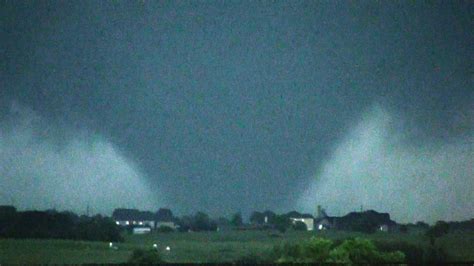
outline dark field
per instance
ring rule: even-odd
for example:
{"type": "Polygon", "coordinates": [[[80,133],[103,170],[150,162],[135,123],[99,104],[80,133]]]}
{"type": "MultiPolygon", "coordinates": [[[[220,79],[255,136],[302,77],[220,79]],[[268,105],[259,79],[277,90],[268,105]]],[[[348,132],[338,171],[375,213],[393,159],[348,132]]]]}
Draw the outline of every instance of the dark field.
{"type": "MultiPolygon", "coordinates": [[[[284,234],[275,234],[265,231],[231,231],[227,232],[157,233],[146,235],[125,235],[125,242],[116,244],[117,250],[109,248],[109,243],[59,240],[22,240],[4,239],[0,240],[0,263],[123,263],[127,261],[134,249],[140,248],[147,249],[156,243],[164,260],[168,262],[228,262],[237,261],[245,257],[264,257],[269,254],[274,246],[286,243],[298,243],[308,239],[312,236],[319,236],[335,240],[358,236],[370,239],[377,243],[390,244],[404,242],[424,248],[429,245],[428,241],[422,234],[412,233],[405,234],[387,233],[363,234],[344,232],[333,232],[329,231],[320,233],[302,232],[291,231],[284,234]],[[171,247],[170,251],[165,250],[166,245],[171,247]]],[[[438,245],[444,249],[450,261],[474,261],[474,232],[451,233],[439,239],[438,245]]]]}

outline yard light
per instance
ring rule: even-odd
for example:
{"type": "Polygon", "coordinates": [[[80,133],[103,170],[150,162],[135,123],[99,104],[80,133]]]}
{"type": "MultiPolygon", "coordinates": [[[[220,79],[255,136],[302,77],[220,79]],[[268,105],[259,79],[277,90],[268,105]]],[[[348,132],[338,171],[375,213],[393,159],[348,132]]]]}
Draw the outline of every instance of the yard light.
{"type": "Polygon", "coordinates": [[[166,248],[166,251],[170,251],[170,247],[168,245],[166,248]]]}
{"type": "Polygon", "coordinates": [[[113,247],[113,243],[111,242],[109,242],[109,247],[112,248],[113,247]]]}
{"type": "Polygon", "coordinates": [[[156,243],[154,243],[153,246],[154,249],[157,249],[158,247],[156,243]]]}

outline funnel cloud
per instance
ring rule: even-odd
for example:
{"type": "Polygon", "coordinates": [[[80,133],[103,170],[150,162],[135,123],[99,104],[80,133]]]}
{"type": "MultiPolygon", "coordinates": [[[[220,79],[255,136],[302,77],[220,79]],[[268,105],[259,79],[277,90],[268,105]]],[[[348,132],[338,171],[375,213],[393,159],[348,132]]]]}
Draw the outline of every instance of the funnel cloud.
{"type": "Polygon", "coordinates": [[[22,209],[44,209],[55,208],[59,210],[72,210],[83,214],[89,206],[92,213],[111,213],[115,207],[135,207],[155,210],[161,201],[148,188],[143,175],[132,161],[122,155],[114,145],[101,137],[85,133],[76,133],[70,130],[47,125],[47,121],[43,119],[30,110],[14,104],[9,115],[2,123],[0,129],[0,202],[9,202],[22,209]]]}
{"type": "Polygon", "coordinates": [[[410,132],[405,123],[378,105],[367,112],[334,149],[330,157],[315,174],[311,185],[300,200],[300,206],[312,212],[317,204],[326,207],[330,215],[342,215],[349,211],[360,210],[360,208],[389,212],[399,222],[450,220],[470,219],[474,212],[472,188],[474,187],[473,158],[473,135],[464,138],[448,139],[442,142],[428,144],[418,144],[411,141],[406,132],[410,132]]]}

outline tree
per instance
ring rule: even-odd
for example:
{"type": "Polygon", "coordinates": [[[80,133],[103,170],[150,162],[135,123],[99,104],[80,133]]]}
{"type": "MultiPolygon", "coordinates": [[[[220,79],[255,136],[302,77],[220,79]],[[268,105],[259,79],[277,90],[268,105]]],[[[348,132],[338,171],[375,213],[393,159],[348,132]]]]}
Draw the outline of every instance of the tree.
{"type": "Polygon", "coordinates": [[[279,232],[284,233],[291,225],[291,220],[285,215],[278,215],[272,220],[274,220],[273,223],[275,227],[279,232]]]}
{"type": "Polygon", "coordinates": [[[417,227],[424,229],[429,229],[429,225],[426,223],[422,221],[418,221],[416,224],[417,227]]]}
{"type": "Polygon", "coordinates": [[[253,224],[260,224],[258,225],[264,224],[265,220],[265,216],[264,213],[255,211],[251,214],[250,218],[250,222],[253,224]]]}
{"type": "Polygon", "coordinates": [[[408,231],[408,226],[406,225],[401,225],[400,228],[400,232],[403,233],[407,233],[408,231]]]}
{"type": "Polygon", "coordinates": [[[194,217],[194,223],[192,229],[196,231],[205,231],[209,230],[209,228],[210,220],[208,215],[202,212],[197,212],[194,217]]]}
{"type": "Polygon", "coordinates": [[[208,215],[202,212],[198,212],[193,216],[184,216],[179,219],[178,223],[180,226],[180,231],[186,231],[190,230],[195,231],[215,231],[217,228],[217,224],[213,221],[211,221],[208,215]]]}
{"type": "Polygon", "coordinates": [[[274,224],[274,221],[277,216],[274,212],[267,210],[264,212],[263,211],[264,221],[266,216],[267,221],[265,222],[269,224],[274,224]]]}
{"type": "Polygon", "coordinates": [[[428,236],[430,240],[431,245],[434,246],[436,239],[441,237],[449,232],[449,224],[443,221],[438,221],[437,223],[426,232],[426,236],[428,236]]]}
{"type": "Polygon", "coordinates": [[[239,212],[237,213],[236,213],[232,216],[231,223],[234,226],[242,226],[243,222],[241,213],[239,212]]]}
{"type": "Polygon", "coordinates": [[[173,219],[173,214],[171,210],[166,208],[161,208],[157,211],[156,215],[156,219],[159,221],[172,221],[173,219]]]}

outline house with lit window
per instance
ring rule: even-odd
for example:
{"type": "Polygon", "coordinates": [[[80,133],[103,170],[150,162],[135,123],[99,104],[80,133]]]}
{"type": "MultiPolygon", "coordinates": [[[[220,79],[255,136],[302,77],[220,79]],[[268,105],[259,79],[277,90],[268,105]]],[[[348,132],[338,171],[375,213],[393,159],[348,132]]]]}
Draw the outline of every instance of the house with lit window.
{"type": "Polygon", "coordinates": [[[115,209],[112,215],[112,217],[117,225],[125,227],[131,226],[132,227],[148,227],[154,229],[156,225],[155,216],[152,212],[146,211],[141,211],[134,209],[115,209]]]}
{"type": "Polygon", "coordinates": [[[392,231],[396,229],[397,225],[395,221],[391,220],[389,213],[380,213],[373,210],[370,210],[358,212],[351,212],[344,216],[340,217],[335,217],[327,215],[325,210],[318,206],[318,211],[316,216],[315,223],[316,229],[321,230],[333,229],[340,230],[352,231],[373,232],[377,231],[386,232],[392,231]]]}

